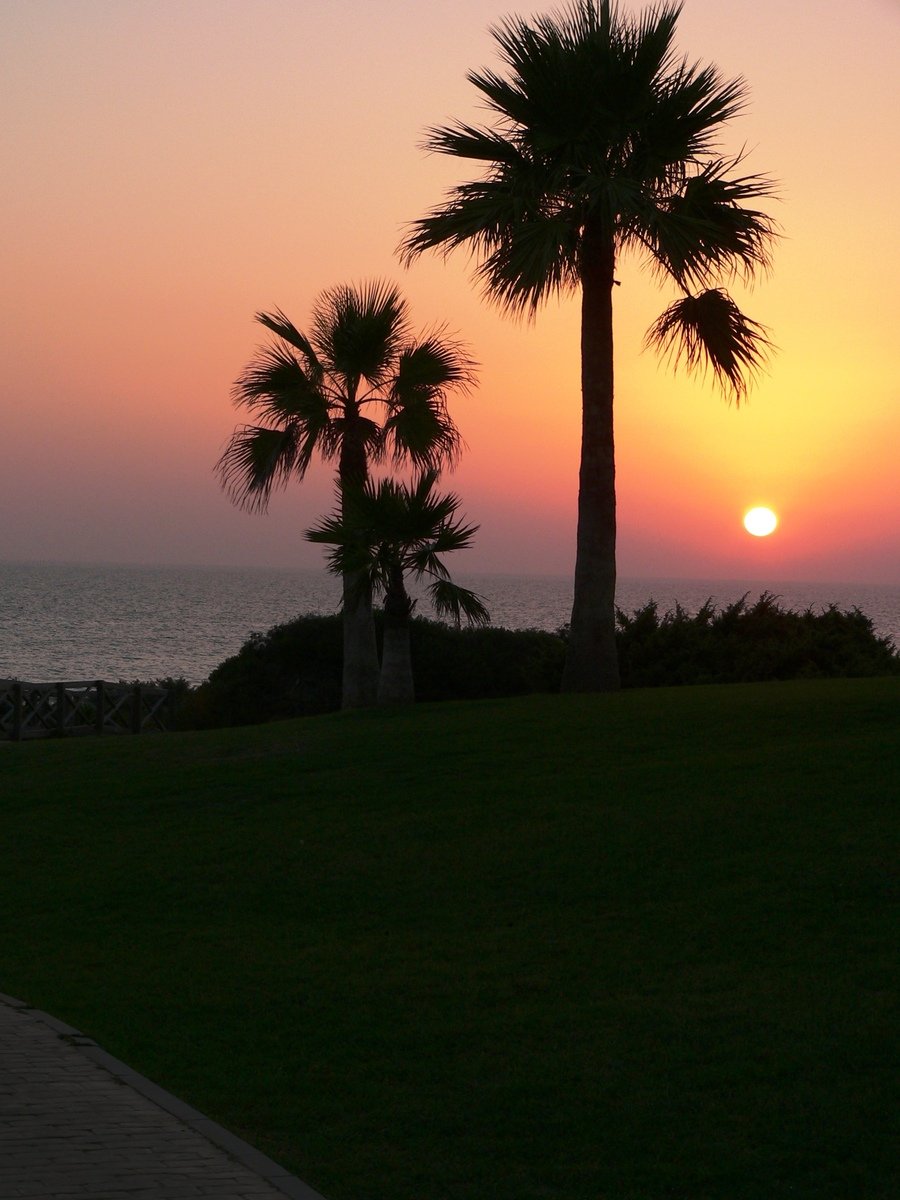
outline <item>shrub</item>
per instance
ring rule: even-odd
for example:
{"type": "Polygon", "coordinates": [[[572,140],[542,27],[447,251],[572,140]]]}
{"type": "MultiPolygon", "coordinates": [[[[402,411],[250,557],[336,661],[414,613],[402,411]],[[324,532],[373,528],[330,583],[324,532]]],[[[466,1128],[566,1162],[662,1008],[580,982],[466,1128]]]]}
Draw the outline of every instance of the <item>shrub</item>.
{"type": "MultiPolygon", "coordinates": [[[[304,616],[263,633],[253,633],[241,650],[214,670],[207,681],[180,702],[178,726],[185,729],[247,724],[337,710],[341,701],[342,629],[340,616],[304,616]]],[[[557,635],[534,630],[513,631],[500,628],[460,629],[416,617],[411,626],[411,644],[417,696],[424,700],[462,699],[559,690],[564,644],[557,635]]],[[[376,627],[380,641],[381,627],[380,614],[376,614],[376,627]]]]}
{"type": "Polygon", "coordinates": [[[307,615],[274,627],[265,633],[253,633],[237,654],[226,660],[180,705],[178,725],[184,729],[250,724],[296,716],[317,714],[339,708],[341,696],[342,629],[340,616],[307,615]]]}
{"type": "Polygon", "coordinates": [[[746,596],[718,611],[709,600],[694,616],[679,606],[660,617],[654,600],[630,615],[619,610],[617,635],[623,687],[636,687],[830,677],[868,676],[900,673],[900,659],[890,639],[877,636],[871,620],[857,608],[845,612],[832,605],[819,614],[810,609],[800,613],[781,607],[776,596],[766,591],[750,606],[746,596]]]}
{"type": "Polygon", "coordinates": [[[417,699],[427,700],[484,698],[559,691],[566,645],[558,635],[540,630],[511,630],[499,627],[465,628],[459,629],[431,620],[415,619],[411,628],[411,647],[417,699]]]}
{"type": "MultiPolygon", "coordinates": [[[[629,615],[619,610],[617,636],[623,687],[644,687],[836,676],[858,676],[900,673],[900,658],[889,639],[877,636],[871,620],[857,609],[796,612],[780,607],[777,597],[765,592],[750,606],[745,597],[718,611],[710,600],[693,615],[679,605],[661,616],[654,600],[629,615]]],[[[337,710],[341,700],[342,625],[340,616],[312,615],[252,635],[237,654],[222,663],[200,687],[180,696],[177,723],[182,729],[247,724],[337,710]]],[[[485,627],[460,629],[418,617],[411,624],[411,645],[417,698],[424,701],[500,697],[559,690],[567,630],[552,632],[485,627]]],[[[380,638],[380,614],[376,613],[376,627],[380,638]]]]}

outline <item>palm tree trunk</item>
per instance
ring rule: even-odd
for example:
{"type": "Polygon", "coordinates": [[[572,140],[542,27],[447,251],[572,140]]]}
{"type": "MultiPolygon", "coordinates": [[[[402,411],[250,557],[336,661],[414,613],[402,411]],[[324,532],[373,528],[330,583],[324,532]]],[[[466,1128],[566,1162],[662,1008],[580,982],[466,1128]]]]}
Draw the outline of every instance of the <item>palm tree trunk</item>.
{"type": "Polygon", "coordinates": [[[405,588],[402,568],[398,563],[392,571],[391,583],[385,595],[384,610],[384,629],[382,653],[382,663],[378,691],[378,705],[409,704],[415,700],[410,641],[410,622],[413,606],[405,588]]]}
{"type": "MultiPolygon", "coordinates": [[[[347,709],[373,706],[377,701],[379,673],[379,665],[370,587],[362,585],[356,573],[346,573],[343,578],[343,639],[342,708],[347,709]]],[[[339,469],[339,480],[342,498],[353,486],[362,487],[366,482],[368,471],[365,443],[356,433],[353,418],[359,414],[354,402],[345,407],[346,424],[342,442],[339,469]]]]}
{"type": "Polygon", "coordinates": [[[585,230],[583,245],[582,276],[582,328],[581,332],[583,416],[573,608],[562,687],[567,692],[613,691],[621,687],[615,638],[616,516],[613,399],[614,388],[612,291],[614,284],[615,255],[613,239],[597,230],[585,230]]]}
{"type": "Polygon", "coordinates": [[[355,575],[349,575],[344,577],[343,596],[343,643],[342,708],[347,709],[373,706],[377,700],[378,693],[379,667],[371,595],[369,590],[360,598],[355,575]]]}

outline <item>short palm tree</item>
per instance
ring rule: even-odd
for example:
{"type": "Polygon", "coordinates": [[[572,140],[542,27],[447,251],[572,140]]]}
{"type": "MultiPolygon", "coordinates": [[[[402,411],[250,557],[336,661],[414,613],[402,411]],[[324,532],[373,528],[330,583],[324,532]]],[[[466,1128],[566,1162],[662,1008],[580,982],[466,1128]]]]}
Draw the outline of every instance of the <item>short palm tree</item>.
{"type": "MultiPolygon", "coordinates": [[[[410,328],[407,304],[394,286],[377,282],[360,287],[342,286],[323,292],[313,307],[309,334],[301,333],[281,311],[258,313],[256,319],[276,336],[274,342],[261,348],[234,385],[234,404],[248,409],[259,422],[237,427],[216,466],[221,483],[234,503],[251,510],[266,510],[272,491],[304,476],[315,457],[336,463],[339,496],[366,484],[370,464],[388,457],[398,464],[408,463],[419,469],[454,463],[461,439],[446,406],[449,392],[468,389],[474,378],[474,365],[465,348],[438,328],[414,338],[410,328]]],[[[375,703],[379,670],[370,596],[344,575],[343,706],[354,707],[375,703]]]]}
{"type": "Polygon", "coordinates": [[[754,203],[774,192],[768,177],[738,174],[739,159],[722,157],[715,146],[719,128],[746,105],[743,80],[724,81],[714,67],[689,64],[672,48],[680,3],[661,3],[639,16],[623,15],[610,0],[582,0],[552,15],[528,20],[513,16],[492,30],[507,73],[473,72],[468,76],[497,118],[491,127],[477,128],[460,123],[430,131],[427,148],[482,165],[482,177],[453,188],[442,205],[414,223],[400,250],[407,263],[429,248],[448,252],[465,244],[479,256],[478,276],[489,297],[517,313],[532,313],[552,294],[580,290],[583,417],[574,598],[563,687],[567,690],[611,690],[620,685],[615,643],[616,515],[613,415],[613,296],[617,262],[623,252],[638,252],[680,295],[651,328],[647,340],[693,367],[709,364],[717,380],[739,401],[769,347],[763,327],[746,317],[722,285],[731,277],[749,277],[768,266],[774,224],[754,203]]]}
{"type": "Polygon", "coordinates": [[[367,593],[384,596],[384,633],[378,697],[379,704],[411,703],[415,698],[410,645],[410,622],[415,605],[406,589],[407,574],[419,582],[430,580],[426,590],[438,615],[451,617],[459,624],[463,618],[475,626],[490,623],[488,611],[477,593],[453,583],[442,556],[469,547],[478,528],[455,518],[460,502],[454,494],[435,494],[437,471],[426,469],[412,485],[387,479],[344,494],[342,510],[304,533],[309,541],[331,546],[328,568],[335,573],[353,577],[367,593]]]}

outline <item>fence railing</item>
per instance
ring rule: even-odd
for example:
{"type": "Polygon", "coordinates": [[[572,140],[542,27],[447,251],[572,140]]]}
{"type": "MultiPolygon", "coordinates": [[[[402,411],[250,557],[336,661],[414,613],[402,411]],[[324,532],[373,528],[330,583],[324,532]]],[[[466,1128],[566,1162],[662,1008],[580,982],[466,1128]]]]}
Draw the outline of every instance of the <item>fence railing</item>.
{"type": "Polygon", "coordinates": [[[171,727],[174,710],[174,695],[169,689],[140,684],[116,684],[100,681],[48,683],[32,683],[16,680],[0,680],[0,739],[22,740],[27,738],[92,734],[142,733],[153,730],[164,731],[171,727]]]}

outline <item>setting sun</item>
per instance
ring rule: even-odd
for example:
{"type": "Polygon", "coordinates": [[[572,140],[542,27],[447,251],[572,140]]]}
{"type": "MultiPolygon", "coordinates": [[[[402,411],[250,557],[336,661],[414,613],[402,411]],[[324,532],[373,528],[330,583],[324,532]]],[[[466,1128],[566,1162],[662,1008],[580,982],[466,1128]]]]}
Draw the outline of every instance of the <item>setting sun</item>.
{"type": "Polygon", "coordinates": [[[770,509],[766,507],[754,507],[744,515],[743,522],[745,529],[754,536],[763,537],[773,533],[778,523],[777,515],[770,509]]]}

